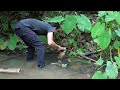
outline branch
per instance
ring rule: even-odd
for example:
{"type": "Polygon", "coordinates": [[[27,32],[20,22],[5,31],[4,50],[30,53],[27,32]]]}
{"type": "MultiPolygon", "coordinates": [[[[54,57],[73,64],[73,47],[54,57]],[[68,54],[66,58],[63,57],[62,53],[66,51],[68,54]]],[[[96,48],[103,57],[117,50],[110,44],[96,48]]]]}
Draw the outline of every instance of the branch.
{"type": "Polygon", "coordinates": [[[95,54],[102,51],[103,50],[99,50],[97,51],[89,52],[82,54],[81,55],[85,56],[93,54],[95,54]]]}
{"type": "Polygon", "coordinates": [[[91,61],[95,61],[93,62],[97,61],[84,55],[78,54],[77,55],[87,59],[91,61]]]}
{"type": "Polygon", "coordinates": [[[98,52],[92,51],[94,52],[89,52],[82,54],[77,53],[77,56],[80,56],[87,59],[95,62],[97,60],[95,60],[91,58],[87,57],[87,55],[94,54],[100,52],[101,50],[96,51],[98,52]]]}

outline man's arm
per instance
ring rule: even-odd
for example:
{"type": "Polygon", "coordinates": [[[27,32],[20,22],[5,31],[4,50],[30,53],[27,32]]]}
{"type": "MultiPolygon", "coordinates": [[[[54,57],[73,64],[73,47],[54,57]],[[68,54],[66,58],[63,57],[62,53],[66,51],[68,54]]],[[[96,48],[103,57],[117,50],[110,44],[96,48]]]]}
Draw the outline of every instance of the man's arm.
{"type": "Polygon", "coordinates": [[[56,44],[53,39],[53,32],[48,32],[47,36],[48,44],[49,45],[53,48],[58,50],[59,51],[67,49],[65,47],[61,47],[61,46],[56,44]]]}

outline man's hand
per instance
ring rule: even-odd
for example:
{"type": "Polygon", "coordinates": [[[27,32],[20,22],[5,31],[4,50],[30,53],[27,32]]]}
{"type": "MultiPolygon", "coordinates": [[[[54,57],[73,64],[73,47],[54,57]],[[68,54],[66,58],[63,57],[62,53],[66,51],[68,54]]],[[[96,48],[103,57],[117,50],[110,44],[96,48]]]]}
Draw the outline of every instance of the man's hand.
{"type": "Polygon", "coordinates": [[[59,46],[59,53],[60,51],[58,58],[61,59],[65,56],[66,52],[66,47],[63,47],[59,46]]]}
{"type": "Polygon", "coordinates": [[[66,47],[63,47],[59,46],[58,51],[65,51],[66,49],[66,47]]]}

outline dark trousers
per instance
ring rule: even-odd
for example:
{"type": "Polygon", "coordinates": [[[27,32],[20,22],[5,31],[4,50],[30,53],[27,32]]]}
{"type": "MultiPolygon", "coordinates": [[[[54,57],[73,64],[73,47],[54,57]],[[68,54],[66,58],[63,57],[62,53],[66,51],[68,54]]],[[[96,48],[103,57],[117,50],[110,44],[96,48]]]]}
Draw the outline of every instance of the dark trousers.
{"type": "Polygon", "coordinates": [[[39,65],[42,66],[40,65],[45,65],[44,55],[45,53],[45,46],[44,48],[45,44],[45,43],[41,41],[40,40],[39,36],[33,31],[32,32],[31,28],[25,26],[20,22],[16,24],[17,28],[15,30],[16,35],[18,35],[28,47],[27,51],[28,50],[27,58],[29,59],[33,59],[34,58],[35,50],[37,54],[38,67],[39,65]]]}

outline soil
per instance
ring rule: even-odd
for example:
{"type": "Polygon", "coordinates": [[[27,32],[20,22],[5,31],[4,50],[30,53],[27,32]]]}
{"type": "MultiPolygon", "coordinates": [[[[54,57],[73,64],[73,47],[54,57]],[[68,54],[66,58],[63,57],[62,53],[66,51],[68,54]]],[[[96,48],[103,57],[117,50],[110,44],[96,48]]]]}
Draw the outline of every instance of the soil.
{"type": "Polygon", "coordinates": [[[61,60],[62,62],[62,64],[50,64],[53,63],[58,63],[58,61],[59,61],[57,57],[58,55],[54,53],[49,53],[49,52],[45,54],[46,67],[42,69],[39,69],[37,66],[37,62],[36,58],[32,61],[26,61],[26,54],[22,55],[15,54],[11,54],[7,55],[6,53],[0,53],[0,68],[20,68],[21,70],[21,72],[19,73],[0,73],[0,79],[91,79],[92,73],[91,74],[92,70],[93,70],[91,65],[86,63],[76,62],[78,63],[74,62],[75,63],[71,62],[71,63],[66,59],[61,60]],[[62,67],[61,65],[63,64],[67,64],[67,67],[62,67]]]}

